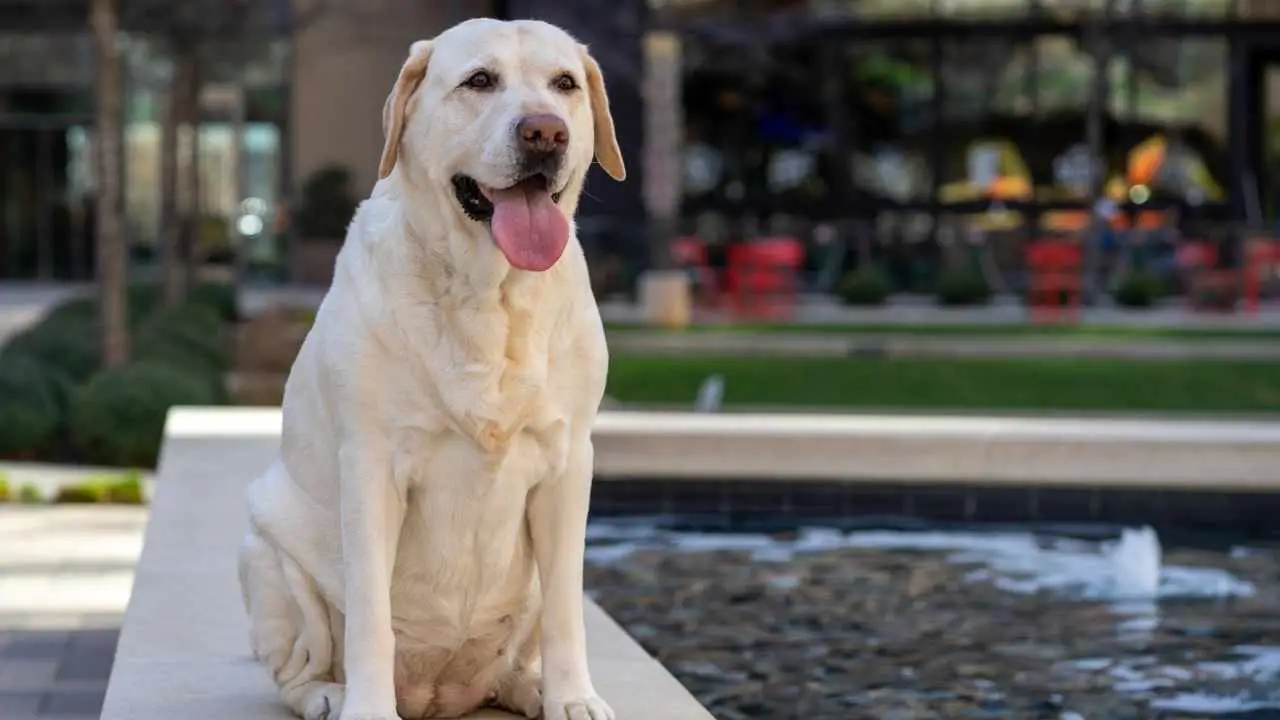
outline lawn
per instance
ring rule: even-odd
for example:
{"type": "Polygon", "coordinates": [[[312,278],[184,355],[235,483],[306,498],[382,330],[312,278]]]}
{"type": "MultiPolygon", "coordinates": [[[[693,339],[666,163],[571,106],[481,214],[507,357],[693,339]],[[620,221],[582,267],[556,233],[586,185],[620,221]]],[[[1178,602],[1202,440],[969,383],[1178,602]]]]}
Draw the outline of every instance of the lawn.
{"type": "MultiPolygon", "coordinates": [[[[801,333],[900,336],[946,336],[971,338],[992,337],[1058,337],[1094,340],[1148,340],[1171,339],[1194,340],[1234,339],[1245,340],[1280,340],[1280,327],[1172,327],[1120,325],[1058,324],[1039,325],[1027,323],[986,324],[874,324],[745,323],[741,324],[698,324],[680,332],[706,333],[712,332],[755,333],[801,333]]],[[[608,332],[662,331],[658,328],[637,323],[605,323],[608,332]]]]}
{"type": "Polygon", "coordinates": [[[622,403],[673,404],[691,406],[704,379],[717,373],[725,377],[724,405],[867,409],[1029,410],[1220,413],[1280,412],[1280,368],[1275,363],[1240,361],[1137,361],[1069,359],[803,358],[788,359],[737,357],[644,357],[623,355],[612,358],[608,394],[622,403]]]}

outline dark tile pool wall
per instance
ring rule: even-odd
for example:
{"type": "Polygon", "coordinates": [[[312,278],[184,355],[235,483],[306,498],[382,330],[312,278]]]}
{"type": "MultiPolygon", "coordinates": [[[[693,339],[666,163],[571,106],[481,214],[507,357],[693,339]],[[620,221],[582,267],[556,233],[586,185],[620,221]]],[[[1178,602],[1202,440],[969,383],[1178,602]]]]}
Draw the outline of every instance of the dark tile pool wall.
{"type": "Polygon", "coordinates": [[[1280,539],[1280,493],[1246,493],[1137,489],[935,485],[895,482],[816,482],[597,478],[593,486],[592,517],[663,516],[689,528],[729,531],[767,531],[791,528],[804,524],[821,524],[847,528],[950,524],[1150,525],[1163,534],[1214,533],[1238,537],[1280,539]]]}

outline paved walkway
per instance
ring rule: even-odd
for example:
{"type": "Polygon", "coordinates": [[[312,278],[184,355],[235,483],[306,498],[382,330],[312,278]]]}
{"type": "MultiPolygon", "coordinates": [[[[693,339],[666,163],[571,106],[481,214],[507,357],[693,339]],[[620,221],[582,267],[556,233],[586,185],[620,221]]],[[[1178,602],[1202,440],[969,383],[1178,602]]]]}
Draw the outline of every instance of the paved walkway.
{"type": "Polygon", "coordinates": [[[98,719],[115,652],[119,629],[132,587],[134,567],[141,549],[147,509],[136,507],[27,507],[9,505],[0,507],[0,619],[0,718],[11,720],[58,718],[65,720],[98,719]]]}

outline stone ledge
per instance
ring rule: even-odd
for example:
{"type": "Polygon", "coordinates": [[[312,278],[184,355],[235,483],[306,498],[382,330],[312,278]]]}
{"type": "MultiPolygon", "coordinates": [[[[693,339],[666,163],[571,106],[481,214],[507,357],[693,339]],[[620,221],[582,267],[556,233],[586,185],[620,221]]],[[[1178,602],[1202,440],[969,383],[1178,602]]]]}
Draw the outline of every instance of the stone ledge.
{"type": "MultiPolygon", "coordinates": [[[[1261,420],[1195,420],[1185,419],[794,414],[703,414],[672,412],[602,411],[595,430],[597,475],[600,481],[647,479],[881,481],[916,483],[1170,488],[1216,490],[1280,490],[1280,422],[1261,420]]],[[[280,428],[280,412],[274,408],[183,409],[171,415],[171,437],[246,435],[276,436],[280,428]]]]}
{"type": "MultiPolygon", "coordinates": [[[[246,526],[242,489],[251,478],[268,464],[278,446],[279,412],[179,409],[172,413],[148,525],[101,718],[105,720],[152,720],[177,716],[193,720],[284,720],[293,717],[281,703],[267,672],[249,653],[247,623],[237,577],[235,553],[246,526]],[[229,425],[209,424],[211,417],[233,422],[229,425]]],[[[625,720],[714,720],[692,696],[594,603],[587,603],[587,632],[594,680],[601,693],[625,720]]],[[[513,717],[501,712],[483,712],[473,717],[494,720],[513,717]]]]}

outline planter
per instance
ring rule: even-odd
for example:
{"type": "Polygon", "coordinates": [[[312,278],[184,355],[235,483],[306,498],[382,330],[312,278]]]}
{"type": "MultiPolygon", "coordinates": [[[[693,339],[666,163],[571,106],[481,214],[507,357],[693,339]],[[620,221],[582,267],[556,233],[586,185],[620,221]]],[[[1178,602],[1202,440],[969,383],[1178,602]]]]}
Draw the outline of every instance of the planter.
{"type": "Polygon", "coordinates": [[[343,239],[303,238],[295,244],[291,254],[288,271],[291,281],[299,284],[328,286],[332,282],[336,257],[342,246],[343,239]]]}
{"type": "Polygon", "coordinates": [[[1240,289],[1238,273],[1228,270],[1217,270],[1202,273],[1195,281],[1191,289],[1193,307],[1197,310],[1228,313],[1235,310],[1240,300],[1240,289]]]}

